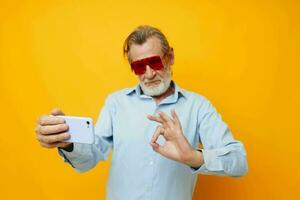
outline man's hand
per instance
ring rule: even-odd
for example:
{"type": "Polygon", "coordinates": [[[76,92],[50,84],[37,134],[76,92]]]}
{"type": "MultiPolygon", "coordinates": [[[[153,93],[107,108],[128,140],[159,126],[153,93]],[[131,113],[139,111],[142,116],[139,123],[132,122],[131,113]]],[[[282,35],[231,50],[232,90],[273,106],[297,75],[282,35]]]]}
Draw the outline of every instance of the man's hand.
{"type": "Polygon", "coordinates": [[[170,117],[162,112],[158,112],[159,116],[148,115],[148,119],[155,121],[161,124],[157,128],[152,138],[150,143],[153,149],[153,150],[170,159],[183,163],[192,167],[200,167],[204,162],[203,158],[202,153],[193,149],[193,148],[187,140],[183,133],[182,127],[178,117],[174,109],[171,112],[173,118],[170,117]],[[163,145],[160,145],[156,142],[160,135],[164,137],[166,141],[163,145]]]}
{"type": "Polygon", "coordinates": [[[70,138],[70,134],[67,132],[69,127],[68,126],[63,118],[57,117],[56,116],[60,115],[64,115],[64,113],[59,109],[53,109],[51,113],[51,116],[43,116],[39,117],[37,121],[37,125],[35,129],[37,139],[42,147],[49,148],[61,147],[62,148],[68,148],[73,145],[72,143],[64,142],[64,140],[66,140],[70,138]]]}

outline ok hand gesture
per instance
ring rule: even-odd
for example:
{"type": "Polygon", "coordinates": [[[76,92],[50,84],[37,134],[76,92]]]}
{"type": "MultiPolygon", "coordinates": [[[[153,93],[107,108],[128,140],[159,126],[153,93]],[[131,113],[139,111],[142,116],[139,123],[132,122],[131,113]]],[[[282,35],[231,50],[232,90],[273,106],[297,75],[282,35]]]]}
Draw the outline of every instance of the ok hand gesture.
{"type": "Polygon", "coordinates": [[[168,158],[188,165],[192,167],[198,167],[202,165],[204,161],[203,162],[203,157],[201,152],[195,150],[190,144],[184,135],[183,132],[180,121],[174,109],[171,112],[172,118],[160,111],[157,116],[152,115],[148,115],[148,119],[160,123],[157,127],[154,133],[150,143],[154,151],[155,151],[168,158]],[[161,145],[157,143],[157,139],[161,134],[165,139],[165,144],[161,145]]]}

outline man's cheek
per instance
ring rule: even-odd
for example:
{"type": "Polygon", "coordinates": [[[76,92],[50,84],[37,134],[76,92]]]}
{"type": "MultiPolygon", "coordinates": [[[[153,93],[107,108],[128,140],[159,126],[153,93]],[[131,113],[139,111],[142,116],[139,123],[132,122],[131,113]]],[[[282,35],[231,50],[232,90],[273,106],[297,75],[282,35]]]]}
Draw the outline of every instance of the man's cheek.
{"type": "Polygon", "coordinates": [[[143,75],[139,75],[138,78],[140,82],[144,82],[144,78],[143,75]]]}

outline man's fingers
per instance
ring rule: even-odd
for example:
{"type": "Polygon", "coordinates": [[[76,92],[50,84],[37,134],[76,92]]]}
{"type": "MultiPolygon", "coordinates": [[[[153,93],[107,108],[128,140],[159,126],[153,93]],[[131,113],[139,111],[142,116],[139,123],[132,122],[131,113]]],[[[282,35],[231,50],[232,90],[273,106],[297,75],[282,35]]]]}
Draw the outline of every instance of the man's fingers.
{"type": "Polygon", "coordinates": [[[175,109],[172,109],[171,112],[172,116],[174,120],[175,124],[181,126],[181,124],[178,116],[176,112],[175,113],[175,109]]]}
{"type": "Polygon", "coordinates": [[[157,143],[151,143],[151,145],[154,151],[160,153],[161,151],[161,146],[157,143]]]}
{"type": "Polygon", "coordinates": [[[66,142],[57,142],[49,144],[47,143],[40,142],[40,145],[46,148],[55,148],[59,147],[63,148],[68,146],[70,143],[66,142]]]}
{"type": "Polygon", "coordinates": [[[65,115],[62,110],[58,108],[54,108],[51,112],[51,115],[57,116],[58,115],[65,115]]]}
{"type": "Polygon", "coordinates": [[[168,116],[168,115],[163,112],[159,112],[158,114],[159,116],[150,115],[146,116],[149,117],[147,118],[153,121],[155,121],[162,124],[164,127],[165,128],[173,128],[175,123],[173,119],[168,116]]]}
{"type": "Polygon", "coordinates": [[[37,135],[38,142],[39,141],[42,145],[42,143],[49,144],[60,142],[64,142],[62,141],[69,139],[71,137],[69,133],[67,132],[65,132],[63,133],[51,135],[37,135]]]}
{"type": "Polygon", "coordinates": [[[159,137],[159,136],[164,134],[163,131],[164,131],[162,127],[160,126],[159,125],[156,129],[156,131],[155,131],[150,143],[150,146],[151,144],[153,150],[158,153],[161,153],[161,149],[162,149],[161,145],[160,145],[156,142],[159,137]]]}
{"type": "Polygon", "coordinates": [[[45,135],[49,135],[57,133],[65,132],[69,129],[68,125],[64,123],[64,124],[53,125],[49,125],[45,126],[38,125],[36,129],[36,133],[39,134],[45,135]]]}
{"type": "Polygon", "coordinates": [[[158,113],[162,120],[171,128],[174,126],[174,121],[167,115],[163,112],[160,112],[158,113]]]}
{"type": "Polygon", "coordinates": [[[168,150],[163,146],[158,144],[158,143],[155,143],[151,144],[151,145],[154,151],[166,157],[168,155],[168,151],[167,153],[168,150]]]}
{"type": "Polygon", "coordinates": [[[43,126],[46,125],[52,125],[61,124],[65,123],[65,120],[63,118],[54,116],[42,116],[38,118],[38,124],[43,126]]]}
{"type": "Polygon", "coordinates": [[[160,135],[163,134],[164,130],[161,126],[158,126],[155,131],[153,135],[151,140],[151,144],[156,143],[157,140],[160,135]]]}
{"type": "Polygon", "coordinates": [[[147,118],[152,121],[155,121],[159,123],[163,124],[163,120],[159,117],[151,115],[148,115],[147,118]]]}

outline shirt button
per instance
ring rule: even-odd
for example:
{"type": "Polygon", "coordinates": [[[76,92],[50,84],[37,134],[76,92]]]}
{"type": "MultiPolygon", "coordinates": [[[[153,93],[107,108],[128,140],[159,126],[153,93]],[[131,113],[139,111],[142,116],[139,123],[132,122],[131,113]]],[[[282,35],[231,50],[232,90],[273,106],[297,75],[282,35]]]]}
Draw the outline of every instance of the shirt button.
{"type": "Polygon", "coordinates": [[[147,193],[148,192],[151,190],[150,186],[147,186],[146,189],[147,193]]]}

